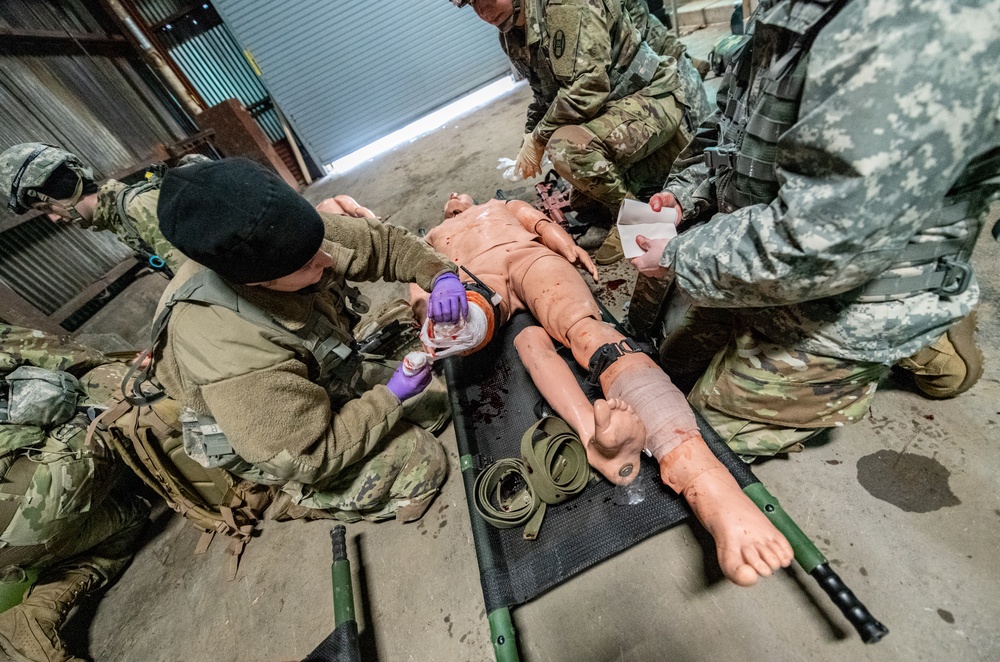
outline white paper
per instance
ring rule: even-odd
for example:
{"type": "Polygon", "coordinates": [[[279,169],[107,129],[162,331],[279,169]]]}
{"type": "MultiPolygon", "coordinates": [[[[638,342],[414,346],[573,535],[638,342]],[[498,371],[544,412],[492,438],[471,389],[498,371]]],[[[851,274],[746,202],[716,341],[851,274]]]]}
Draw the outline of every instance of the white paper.
{"type": "Polygon", "coordinates": [[[671,239],[677,235],[675,224],[677,216],[675,209],[671,207],[665,207],[659,212],[654,212],[648,203],[630,199],[626,199],[621,206],[618,217],[617,224],[621,238],[625,258],[630,259],[641,256],[644,252],[637,244],[636,238],[641,235],[649,239],[671,239]]]}

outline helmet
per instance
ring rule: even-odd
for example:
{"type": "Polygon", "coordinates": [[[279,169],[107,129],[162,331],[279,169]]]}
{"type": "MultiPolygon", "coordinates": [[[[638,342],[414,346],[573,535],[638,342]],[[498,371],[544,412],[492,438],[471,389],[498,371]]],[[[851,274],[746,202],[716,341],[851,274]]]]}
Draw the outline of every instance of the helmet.
{"type": "Polygon", "coordinates": [[[0,155],[0,193],[8,195],[8,209],[14,214],[25,214],[35,202],[57,202],[75,215],[75,206],[82,196],[85,181],[93,181],[93,171],[76,156],[60,148],[43,143],[23,143],[9,148],[0,155]],[[79,177],[75,192],[70,198],[63,200],[55,200],[44,194],[39,190],[58,167],[64,165],[79,177]]]}

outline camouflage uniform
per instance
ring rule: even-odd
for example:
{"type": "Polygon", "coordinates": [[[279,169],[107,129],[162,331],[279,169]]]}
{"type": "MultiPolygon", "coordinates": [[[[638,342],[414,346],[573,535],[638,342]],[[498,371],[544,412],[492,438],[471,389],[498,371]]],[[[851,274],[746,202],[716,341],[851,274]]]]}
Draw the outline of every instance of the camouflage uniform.
{"type": "Polygon", "coordinates": [[[680,88],[686,108],[685,117],[687,124],[686,129],[692,134],[699,124],[713,112],[702,79],[691,58],[687,53],[685,45],[654,15],[650,13],[645,0],[623,0],[623,5],[645,40],[657,54],[674,58],[679,78],[680,88]]]}
{"type": "MultiPolygon", "coordinates": [[[[187,259],[169,244],[159,231],[156,209],[160,191],[155,182],[145,182],[129,186],[114,180],[108,180],[98,190],[95,211],[91,219],[75,218],[81,227],[110,231],[143,259],[148,259],[153,255],[161,257],[170,271],[174,271],[187,259]],[[127,188],[123,202],[126,218],[122,219],[118,206],[118,195],[127,188]]],[[[21,175],[17,197],[18,208],[14,213],[25,213],[32,203],[42,201],[27,193],[40,188],[60,165],[66,165],[81,178],[89,182],[93,180],[93,172],[74,155],[60,148],[49,146],[38,153],[43,143],[24,143],[8,148],[0,157],[0,189],[9,192],[14,179],[24,163],[31,158],[21,175]]],[[[179,167],[209,160],[206,156],[193,154],[184,156],[179,162],[179,167]]]]}
{"type": "MultiPolygon", "coordinates": [[[[132,557],[150,509],[144,500],[117,485],[122,467],[99,434],[86,443],[88,418],[79,413],[69,421],[46,429],[0,422],[0,470],[9,493],[15,483],[27,486],[23,494],[4,498],[10,510],[0,509],[6,524],[0,535],[0,575],[16,583],[30,568],[41,571],[23,603],[0,616],[0,651],[12,655],[14,650],[30,659],[64,659],[57,631],[67,611],[84,594],[104,586],[121,571],[132,557]],[[10,478],[20,465],[32,472],[20,480],[10,478]],[[39,626],[47,633],[38,638],[39,626]],[[50,642],[38,647],[51,633],[50,642]]],[[[124,364],[106,364],[101,354],[71,341],[24,328],[0,324],[0,380],[18,366],[27,365],[80,375],[81,405],[103,404],[123,375],[124,364]]]]}
{"type": "Polygon", "coordinates": [[[736,57],[720,92],[720,149],[701,163],[672,176],[666,187],[682,205],[685,222],[709,218],[668,243],[661,260],[678,293],[692,306],[678,329],[665,331],[667,360],[710,347],[722,347],[689,399],[745,455],[766,455],[793,448],[819,428],[855,421],[866,411],[886,367],[928,345],[973,309],[980,292],[973,275],[957,287],[979,232],[999,173],[994,153],[1000,146],[1000,16],[995,3],[967,0],[930,4],[899,1],[889,11],[868,0],[849,1],[818,33],[804,57],[782,59],[794,36],[820,20],[826,4],[784,1],[763,3],[757,15],[749,58],[736,57]],[[773,180],[747,150],[765,140],[771,118],[760,115],[760,107],[777,99],[791,110],[789,126],[773,133],[773,180]],[[903,287],[907,277],[926,273],[949,276],[941,288],[903,287]],[[702,308],[721,309],[711,325],[698,327],[699,338],[685,333],[703,319],[702,308]],[[799,95],[789,95],[785,83],[799,83],[799,95]],[[725,311],[732,317],[728,327],[718,319],[725,311]],[[930,257],[908,260],[904,256],[921,253],[930,257]]]}
{"type": "Polygon", "coordinates": [[[82,227],[110,231],[139,255],[143,255],[151,249],[153,254],[161,258],[174,273],[187,258],[175,249],[162,235],[159,229],[156,211],[159,195],[159,188],[127,192],[123,203],[131,221],[122,221],[117,206],[117,197],[127,185],[114,180],[109,180],[100,187],[94,215],[92,219],[79,222],[82,227]],[[133,226],[137,234],[131,231],[133,226]]]}
{"type": "Polygon", "coordinates": [[[321,214],[327,230],[323,248],[335,261],[318,284],[299,292],[278,292],[265,288],[228,284],[232,292],[269,316],[269,322],[251,319],[221,305],[204,305],[173,297],[204,268],[191,262],[184,265],[163,295],[161,309],[171,302],[173,309],[157,355],[156,376],[174,399],[202,415],[212,416],[224,432],[234,452],[253,467],[251,472],[232,471],[249,480],[279,485],[291,498],[290,517],[319,515],[304,509],[327,509],[340,519],[366,518],[412,520],[421,516],[436,494],[447,473],[447,459],[439,443],[426,429],[439,429],[448,418],[445,390],[439,385],[402,404],[384,385],[396,365],[368,360],[346,381],[341,373],[323,374],[316,357],[294,333],[309,328],[329,328],[329,338],[340,338],[340,348],[349,345],[351,323],[345,280],[410,280],[429,290],[436,276],[456,268],[414,235],[379,221],[321,214]]]}
{"type": "Polygon", "coordinates": [[[578,191],[616,210],[626,195],[647,187],[661,185],[673,161],[686,142],[688,133],[680,129],[685,108],[674,58],[660,57],[648,46],[619,0],[522,0],[526,25],[500,34],[501,44],[516,69],[529,80],[534,96],[527,113],[526,132],[532,132],[537,144],[546,145],[555,170],[578,191]]]}

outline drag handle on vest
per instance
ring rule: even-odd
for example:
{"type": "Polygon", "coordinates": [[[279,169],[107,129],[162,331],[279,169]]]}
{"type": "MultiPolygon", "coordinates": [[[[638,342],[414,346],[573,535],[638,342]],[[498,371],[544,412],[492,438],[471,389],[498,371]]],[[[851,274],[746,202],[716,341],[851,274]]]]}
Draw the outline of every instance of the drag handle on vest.
{"type": "Polygon", "coordinates": [[[355,616],[354,597],[350,565],[347,555],[346,540],[346,529],[344,525],[336,525],[331,532],[333,560],[332,565],[332,576],[335,626],[334,635],[337,653],[336,659],[346,662],[361,662],[358,638],[358,627],[355,616]]]}

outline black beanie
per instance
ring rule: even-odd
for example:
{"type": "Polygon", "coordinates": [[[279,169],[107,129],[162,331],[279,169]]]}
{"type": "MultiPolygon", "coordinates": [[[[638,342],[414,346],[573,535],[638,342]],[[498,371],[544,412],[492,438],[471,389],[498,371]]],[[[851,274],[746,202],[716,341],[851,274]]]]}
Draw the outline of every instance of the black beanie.
{"type": "Polygon", "coordinates": [[[320,248],[324,235],[323,222],[313,206],[275,174],[255,162],[241,158],[230,158],[171,169],[163,178],[157,210],[160,230],[166,239],[186,256],[211,269],[228,281],[238,284],[265,282],[286,276],[305,266],[320,248]]]}

